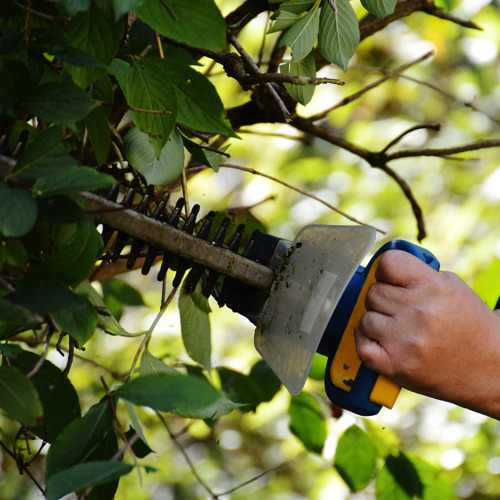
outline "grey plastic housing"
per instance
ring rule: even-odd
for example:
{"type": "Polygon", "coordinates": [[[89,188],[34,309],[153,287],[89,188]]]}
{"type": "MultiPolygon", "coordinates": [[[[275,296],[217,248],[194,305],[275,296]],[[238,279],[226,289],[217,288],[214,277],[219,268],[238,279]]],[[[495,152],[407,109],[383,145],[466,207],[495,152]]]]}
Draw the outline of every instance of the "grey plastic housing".
{"type": "Polygon", "coordinates": [[[326,327],[346,287],[375,240],[375,229],[369,226],[345,226],[311,225],[302,229],[297,235],[273,284],[270,295],[264,306],[261,317],[258,322],[254,337],[255,347],[292,395],[300,393],[305,384],[313,359],[326,327]]]}

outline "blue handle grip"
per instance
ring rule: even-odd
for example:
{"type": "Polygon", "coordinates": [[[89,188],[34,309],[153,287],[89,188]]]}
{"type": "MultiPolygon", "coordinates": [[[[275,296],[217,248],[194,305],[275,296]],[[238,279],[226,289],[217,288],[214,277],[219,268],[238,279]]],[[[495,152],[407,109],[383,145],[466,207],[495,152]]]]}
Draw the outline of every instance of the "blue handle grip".
{"type": "Polygon", "coordinates": [[[331,367],[339,345],[344,334],[353,335],[353,331],[346,331],[349,321],[354,310],[359,296],[372,267],[382,253],[388,250],[400,250],[405,251],[415,256],[437,271],[439,271],[440,264],[436,257],[428,250],[403,240],[392,240],[381,247],[372,258],[365,269],[360,266],[348,285],[331,318],[323,336],[321,345],[323,352],[328,352],[328,362],[325,374],[325,387],[327,395],[332,402],[340,407],[358,414],[367,416],[376,414],[381,410],[381,405],[369,400],[379,375],[361,363],[354,379],[345,382],[349,382],[348,391],[338,387],[332,381],[331,367]]]}

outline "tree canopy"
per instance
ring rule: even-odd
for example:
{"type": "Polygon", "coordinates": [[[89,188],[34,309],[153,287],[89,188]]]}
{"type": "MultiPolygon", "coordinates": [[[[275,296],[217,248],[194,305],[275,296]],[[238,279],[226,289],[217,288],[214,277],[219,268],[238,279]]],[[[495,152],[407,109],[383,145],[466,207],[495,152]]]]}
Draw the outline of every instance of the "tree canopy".
{"type": "Polygon", "coordinates": [[[272,498],[343,498],[360,490],[381,499],[494,498],[500,493],[498,421],[403,392],[395,409],[370,420],[348,414],[328,402],[322,383],[326,360],[317,355],[304,392],[291,397],[252,346],[253,325],[202,293],[223,286],[218,275],[204,274],[196,259],[212,259],[221,273],[237,278],[237,266],[217,252],[217,244],[245,253],[254,230],[290,239],[306,224],[365,224],[377,228],[377,245],[397,236],[420,242],[438,256],[443,267],[459,271],[491,306],[498,299],[499,185],[498,52],[500,20],[497,3],[450,0],[196,0],[7,0],[0,15],[0,497],[7,498],[44,496],[53,500],[75,492],[81,498],[249,498],[259,493],[272,498]],[[161,248],[152,229],[123,210],[105,207],[105,197],[152,219],[217,243],[172,254],[161,248]]]}

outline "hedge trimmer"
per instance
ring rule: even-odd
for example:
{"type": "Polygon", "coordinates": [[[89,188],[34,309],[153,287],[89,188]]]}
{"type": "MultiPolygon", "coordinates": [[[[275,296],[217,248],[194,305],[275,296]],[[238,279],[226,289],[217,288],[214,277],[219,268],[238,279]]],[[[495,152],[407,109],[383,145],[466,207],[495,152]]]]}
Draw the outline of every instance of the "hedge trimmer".
{"type": "Polygon", "coordinates": [[[134,267],[139,257],[143,254],[142,271],[146,275],[155,261],[162,259],[157,278],[163,281],[169,268],[175,270],[174,287],[180,285],[187,271],[185,287],[192,292],[201,281],[204,295],[212,295],[220,306],[226,306],[250,319],[256,325],[255,347],[292,395],[297,395],[302,390],[316,352],[328,357],[325,379],[326,392],[331,401],[338,406],[362,415],[375,415],[383,406],[392,408],[401,389],[391,381],[367,368],[358,358],[354,338],[354,330],[365,310],[364,299],[368,286],[373,282],[380,255],[391,248],[408,251],[438,271],[440,263],[429,251],[403,240],[393,240],[381,247],[364,268],[359,265],[374,243],[375,230],[368,226],[341,226],[311,225],[302,229],[292,242],[257,231],[252,234],[242,252],[238,254],[245,227],[241,224],[228,240],[226,234],[230,222],[227,217],[213,229],[215,213],[211,212],[200,223],[196,223],[199,206],[194,206],[188,218],[180,219],[185,200],[179,199],[174,207],[169,206],[165,198],[158,202],[153,212],[147,215],[153,192],[148,190],[135,210],[131,208],[136,192],[130,189],[119,205],[116,201],[119,189],[117,184],[106,199],[92,193],[83,193],[88,211],[103,228],[102,235],[106,244],[117,230],[112,253],[106,257],[112,261],[118,260],[126,246],[131,246],[127,257],[127,267],[134,267]]]}

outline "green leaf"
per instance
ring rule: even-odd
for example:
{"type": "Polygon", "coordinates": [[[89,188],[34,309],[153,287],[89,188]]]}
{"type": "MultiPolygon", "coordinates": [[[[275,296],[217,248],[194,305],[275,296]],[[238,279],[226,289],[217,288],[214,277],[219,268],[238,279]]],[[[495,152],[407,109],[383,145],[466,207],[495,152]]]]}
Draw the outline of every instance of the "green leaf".
{"type": "Polygon", "coordinates": [[[416,468],[418,475],[424,485],[423,500],[453,500],[457,499],[452,483],[444,471],[424,461],[413,456],[407,456],[416,468]]]}
{"type": "Polygon", "coordinates": [[[348,0],[336,0],[335,4],[338,10],[335,12],[327,0],[323,0],[323,5],[321,11],[318,43],[319,49],[322,55],[328,60],[346,71],[349,61],[355,52],[357,48],[360,38],[359,23],[353,8],[348,0]]]}
{"type": "MultiPolygon", "coordinates": [[[[315,51],[313,49],[305,58],[297,62],[294,61],[280,65],[280,72],[282,73],[308,77],[316,77],[315,51]]],[[[308,104],[314,95],[315,87],[314,85],[296,85],[288,83],[284,83],[284,85],[291,97],[304,106],[308,104]]]]}
{"type": "Polygon", "coordinates": [[[397,3],[397,0],[361,0],[361,3],[366,10],[377,17],[382,18],[393,13],[397,3]]]}
{"type": "Polygon", "coordinates": [[[84,416],[74,420],[68,425],[64,429],[57,437],[49,449],[46,460],[46,477],[49,478],[62,471],[69,468],[75,464],[83,462],[97,447],[105,436],[113,427],[113,416],[109,401],[106,399],[101,402],[93,406],[84,416]]]}
{"type": "Polygon", "coordinates": [[[42,316],[65,309],[78,308],[81,303],[79,297],[65,286],[55,283],[48,282],[44,282],[20,288],[4,297],[8,301],[26,308],[42,316]]]}
{"type": "Polygon", "coordinates": [[[0,182],[0,233],[7,237],[13,237],[22,236],[28,233],[34,225],[37,218],[37,204],[26,190],[19,188],[12,188],[0,182]]]}
{"type": "Polygon", "coordinates": [[[7,109],[11,108],[12,116],[16,115],[14,110],[21,106],[28,94],[32,91],[34,83],[27,67],[19,61],[6,59],[0,61],[0,93],[2,96],[0,103],[0,110],[3,114],[7,114],[7,109]]]}
{"type": "Polygon", "coordinates": [[[200,292],[196,290],[192,293],[188,293],[182,286],[179,296],[179,307],[182,339],[187,352],[192,359],[210,370],[211,366],[211,335],[210,322],[208,314],[210,309],[207,300],[200,292]]]}
{"type": "Polygon", "coordinates": [[[171,60],[160,60],[163,71],[169,78],[175,89],[178,105],[178,121],[186,126],[202,132],[215,133],[237,138],[227,118],[223,104],[213,84],[202,74],[185,64],[171,60]]]}
{"type": "Polygon", "coordinates": [[[309,374],[309,377],[315,380],[324,380],[328,359],[327,357],[316,353],[313,359],[309,374]]]}
{"type": "Polygon", "coordinates": [[[170,76],[166,71],[168,61],[158,58],[141,59],[136,57],[132,61],[127,75],[125,93],[129,105],[135,108],[146,110],[169,111],[171,114],[159,114],[140,111],[129,111],[136,126],[147,134],[157,157],[160,158],[162,150],[176,124],[178,111],[176,93],[170,82],[170,76]]]}
{"type": "Polygon", "coordinates": [[[361,429],[357,426],[353,425],[344,432],[340,438],[338,443],[334,461],[334,466],[348,486],[354,492],[359,491],[367,486],[374,475],[378,453],[374,444],[368,435],[361,429]]]}
{"type": "Polygon", "coordinates": [[[66,309],[55,312],[52,316],[56,323],[61,329],[69,334],[78,343],[78,347],[81,348],[93,335],[97,327],[98,316],[95,309],[85,297],[79,297],[83,306],[79,308],[66,309]]]}
{"type": "Polygon", "coordinates": [[[117,335],[127,337],[135,337],[144,335],[145,332],[131,333],[126,330],[120,325],[107,308],[102,298],[89,282],[90,281],[84,281],[74,290],[79,294],[85,295],[90,302],[95,307],[98,312],[98,322],[97,326],[105,332],[112,335],[117,335]]]}
{"type": "Polygon", "coordinates": [[[38,179],[35,183],[33,189],[38,195],[43,197],[64,194],[76,193],[88,190],[94,190],[110,186],[114,182],[113,178],[105,174],[99,172],[89,167],[74,167],[67,170],[63,173],[59,175],[38,179]]]}
{"type": "Polygon", "coordinates": [[[87,128],[89,139],[94,151],[95,156],[98,164],[101,165],[106,163],[107,158],[111,144],[110,130],[107,115],[103,107],[96,107],[89,113],[85,119],[85,124],[87,128]]]}
{"type": "Polygon", "coordinates": [[[268,33],[271,33],[284,30],[289,27],[296,23],[301,17],[300,15],[295,13],[284,10],[280,8],[275,15],[272,16],[273,23],[268,30],[268,33]]]}
{"type": "Polygon", "coordinates": [[[326,421],[322,413],[320,405],[316,398],[306,392],[303,392],[296,396],[292,396],[289,409],[290,419],[290,430],[304,445],[309,451],[321,454],[327,435],[326,421]]]}
{"type": "Polygon", "coordinates": [[[221,367],[217,369],[221,381],[223,393],[231,400],[246,405],[240,409],[244,411],[254,411],[257,406],[264,400],[264,395],[262,389],[256,381],[251,377],[234,370],[227,368],[221,367]]]}
{"type": "Polygon", "coordinates": [[[112,0],[114,10],[115,14],[115,22],[121,17],[131,11],[134,11],[138,5],[145,0],[112,0]]]}
{"type": "Polygon", "coordinates": [[[89,487],[107,483],[127,474],[133,469],[132,465],[123,462],[111,461],[97,461],[76,465],[53,476],[47,481],[46,494],[48,500],[56,500],[72,492],[85,489],[89,487]]]}
{"type": "Polygon", "coordinates": [[[424,489],[424,485],[414,464],[409,460],[407,456],[401,453],[397,456],[389,455],[386,459],[385,465],[378,474],[375,489],[376,489],[377,499],[384,500],[411,500],[416,497],[423,498],[424,489]]]}
{"type": "Polygon", "coordinates": [[[7,413],[7,415],[25,425],[35,425],[39,419],[43,417],[43,409],[33,382],[16,368],[8,366],[0,366],[0,408],[7,413]]]}
{"type": "Polygon", "coordinates": [[[59,237],[56,250],[46,256],[39,264],[32,264],[27,280],[32,283],[38,280],[50,280],[71,286],[76,286],[87,278],[93,267],[102,247],[102,241],[100,236],[91,220],[86,219],[78,223],[61,226],[59,237]]]}
{"type": "MultiPolygon", "coordinates": [[[[80,406],[78,396],[69,379],[63,377],[62,371],[48,360],[44,360],[38,370],[31,378],[40,398],[43,409],[43,426],[30,427],[30,430],[42,439],[52,443],[61,431],[71,422],[80,417],[80,406]]],[[[39,361],[39,356],[31,352],[23,351],[8,354],[10,364],[16,367],[24,374],[28,374],[39,361]]]]}
{"type": "MultiPolygon", "coordinates": [[[[110,429],[103,440],[89,457],[86,463],[99,461],[116,459],[118,448],[118,444],[117,433],[114,429],[110,429]]],[[[93,486],[91,493],[87,497],[88,500],[114,500],[119,483],[119,478],[114,480],[97,486],[93,486]]]]}
{"type": "Polygon", "coordinates": [[[172,413],[185,418],[216,419],[229,413],[241,405],[225,399],[205,378],[189,375],[183,375],[179,373],[159,373],[150,375],[141,376],[123,385],[116,391],[116,395],[137,405],[150,407],[161,412],[172,413]]]}
{"type": "MultiPolygon", "coordinates": [[[[139,458],[144,458],[154,451],[139,437],[132,446],[135,455],[139,458]]],[[[125,433],[127,440],[131,439],[137,434],[136,430],[131,426],[130,429],[125,433]]]]}
{"type": "Polygon", "coordinates": [[[7,300],[0,298],[0,339],[4,339],[8,338],[16,333],[38,325],[38,323],[35,319],[34,316],[30,310],[20,305],[14,304],[7,300]]]}
{"type": "Polygon", "coordinates": [[[95,103],[80,87],[71,82],[48,82],[40,85],[28,95],[25,105],[26,110],[34,116],[50,122],[65,124],[72,124],[84,118],[90,111],[94,107],[95,103]]]}
{"type": "Polygon", "coordinates": [[[78,12],[81,11],[88,9],[90,4],[90,0],[60,0],[65,6],[69,15],[72,16],[78,12]]]}
{"type": "Polygon", "coordinates": [[[38,211],[38,221],[43,221],[54,224],[68,224],[82,221],[86,219],[87,215],[75,199],[70,197],[61,195],[37,199],[38,211]]]}
{"type": "Polygon", "coordinates": [[[141,376],[149,375],[159,373],[179,373],[175,369],[169,366],[165,363],[151,354],[146,347],[141,357],[140,366],[140,370],[141,376]]]}
{"type": "Polygon", "coordinates": [[[87,87],[103,74],[118,50],[123,34],[123,23],[117,24],[112,20],[107,18],[96,2],[92,2],[89,9],[87,9],[74,16],[66,28],[67,35],[73,46],[83,51],[102,63],[101,68],[93,68],[73,66],[66,64],[65,66],[68,71],[77,85],[83,88],[87,87]]]}
{"type": "Polygon", "coordinates": [[[314,4],[316,0],[288,0],[280,4],[279,10],[285,10],[292,13],[299,15],[308,10],[314,4]]]}
{"type": "Polygon", "coordinates": [[[292,50],[292,61],[297,62],[305,58],[312,50],[317,37],[320,23],[319,3],[315,3],[313,7],[308,13],[289,28],[279,42],[279,46],[289,46],[292,50]]]}
{"type": "Polygon", "coordinates": [[[115,77],[119,85],[124,93],[126,89],[126,85],[127,75],[130,68],[130,64],[125,61],[121,59],[115,58],[110,65],[110,70],[115,77]]]}
{"type": "Polygon", "coordinates": [[[111,279],[103,282],[102,284],[103,298],[104,302],[111,313],[118,319],[120,318],[123,313],[124,306],[143,306],[145,304],[140,293],[123,280],[115,279],[111,279]]]}
{"type": "Polygon", "coordinates": [[[226,26],[221,13],[213,0],[197,0],[194,8],[193,4],[184,0],[170,0],[166,2],[171,11],[166,8],[164,3],[159,0],[148,0],[137,6],[136,11],[140,19],[164,36],[187,44],[191,46],[217,51],[226,49],[226,26]]]}
{"type": "Polygon", "coordinates": [[[261,402],[268,402],[272,400],[281,387],[281,382],[269,366],[264,360],[260,360],[252,366],[249,376],[252,379],[258,384],[262,392],[262,398],[261,402]]]}
{"type": "Polygon", "coordinates": [[[62,129],[58,126],[51,126],[36,135],[27,145],[23,153],[19,159],[14,172],[11,176],[30,179],[37,179],[42,177],[61,174],[78,163],[76,159],[69,155],[62,142],[62,129]]]}
{"type": "MultiPolygon", "coordinates": [[[[211,151],[203,148],[198,144],[184,136],[182,136],[184,147],[188,150],[192,157],[198,161],[203,165],[207,166],[211,168],[216,172],[218,172],[220,163],[225,156],[215,151],[211,151]]],[[[225,152],[229,147],[228,145],[219,149],[221,152],[225,152]]]]}
{"type": "Polygon", "coordinates": [[[137,128],[133,127],[124,138],[124,154],[132,166],[137,170],[144,175],[148,183],[156,185],[169,184],[178,178],[181,174],[184,167],[184,150],[181,135],[175,128],[161,150],[160,157],[156,156],[155,151],[147,135],[137,128]]]}

